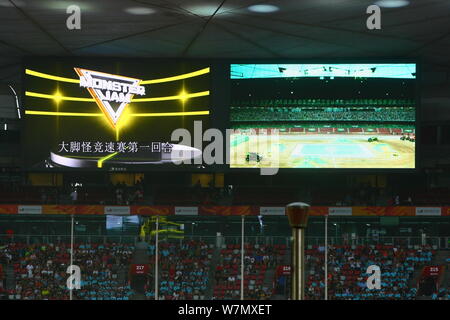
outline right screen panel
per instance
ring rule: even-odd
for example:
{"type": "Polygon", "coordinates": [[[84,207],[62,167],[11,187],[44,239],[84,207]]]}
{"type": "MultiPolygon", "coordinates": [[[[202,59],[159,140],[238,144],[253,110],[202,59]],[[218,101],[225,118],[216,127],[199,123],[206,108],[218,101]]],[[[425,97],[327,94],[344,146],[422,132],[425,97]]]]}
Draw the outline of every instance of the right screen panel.
{"type": "Polygon", "coordinates": [[[230,70],[231,92],[230,121],[231,125],[230,150],[230,168],[257,168],[266,167],[289,168],[313,168],[412,169],[416,167],[415,159],[416,123],[416,64],[410,63],[366,64],[231,64],[230,70]]]}

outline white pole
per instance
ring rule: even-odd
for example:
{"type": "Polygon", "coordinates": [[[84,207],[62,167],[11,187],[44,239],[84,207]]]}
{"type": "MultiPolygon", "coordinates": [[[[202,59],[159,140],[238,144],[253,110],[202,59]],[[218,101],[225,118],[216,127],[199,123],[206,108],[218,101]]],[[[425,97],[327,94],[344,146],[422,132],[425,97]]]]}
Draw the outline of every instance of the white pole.
{"type": "Polygon", "coordinates": [[[155,300],[159,300],[159,288],[158,283],[159,279],[158,272],[158,263],[159,245],[158,241],[159,237],[159,216],[157,216],[156,219],[156,226],[155,245],[155,300]]]}
{"type": "Polygon", "coordinates": [[[245,216],[242,216],[241,229],[241,288],[240,292],[241,296],[241,300],[244,300],[244,224],[245,216]]]}
{"type": "Polygon", "coordinates": [[[328,217],[326,214],[325,219],[325,282],[325,300],[328,300],[328,217]]]}
{"type": "MultiPolygon", "coordinates": [[[[74,217],[75,216],[71,215],[71,244],[70,257],[70,261],[71,271],[72,273],[73,259],[74,255],[73,251],[74,243],[74,217]]],[[[69,291],[70,296],[70,300],[73,300],[73,283],[69,291]]]]}

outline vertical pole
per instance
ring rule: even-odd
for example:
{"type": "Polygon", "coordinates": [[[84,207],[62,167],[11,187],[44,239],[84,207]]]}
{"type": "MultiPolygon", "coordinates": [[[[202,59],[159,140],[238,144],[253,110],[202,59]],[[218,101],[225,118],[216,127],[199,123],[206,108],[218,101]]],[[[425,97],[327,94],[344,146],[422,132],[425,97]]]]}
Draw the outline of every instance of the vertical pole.
{"type": "MultiPolygon", "coordinates": [[[[73,261],[74,252],[73,254],[74,241],[74,217],[75,216],[71,215],[71,240],[70,261],[71,270],[72,272],[73,261]]],[[[70,300],[73,300],[73,285],[72,285],[69,291],[70,300]]]]}
{"type": "Polygon", "coordinates": [[[158,284],[159,278],[158,271],[159,273],[158,267],[158,263],[159,263],[158,259],[159,251],[159,216],[156,217],[156,221],[155,245],[155,279],[154,277],[155,285],[155,300],[159,300],[159,288],[158,284]]]}
{"type": "Polygon", "coordinates": [[[241,280],[240,299],[243,300],[244,300],[244,229],[245,223],[244,225],[245,217],[246,216],[242,216],[241,225],[241,280]]]}
{"type": "Polygon", "coordinates": [[[305,287],[304,270],[305,261],[304,252],[304,236],[305,230],[302,228],[292,228],[293,232],[293,246],[292,267],[292,291],[291,295],[293,300],[304,300],[304,291],[305,287]]]}
{"type": "Polygon", "coordinates": [[[328,300],[328,217],[326,214],[325,219],[325,264],[324,268],[325,274],[325,282],[324,280],[325,288],[325,300],[328,300]]]}
{"type": "Polygon", "coordinates": [[[305,235],[308,218],[309,205],[301,202],[297,202],[286,205],[286,213],[288,217],[289,223],[292,229],[292,246],[291,253],[292,261],[291,265],[292,267],[291,300],[304,300],[305,296],[305,257],[304,253],[305,239],[305,235]]]}

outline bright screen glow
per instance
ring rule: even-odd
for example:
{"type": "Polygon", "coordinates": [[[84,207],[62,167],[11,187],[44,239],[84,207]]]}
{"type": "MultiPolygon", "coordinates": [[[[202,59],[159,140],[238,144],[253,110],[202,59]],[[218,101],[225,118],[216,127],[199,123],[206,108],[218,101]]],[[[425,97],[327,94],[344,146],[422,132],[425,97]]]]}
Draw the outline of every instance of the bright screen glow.
{"type": "Polygon", "coordinates": [[[230,119],[232,130],[230,142],[230,168],[255,168],[266,167],[289,168],[397,168],[415,169],[416,95],[416,64],[232,64],[230,69],[231,93],[230,119]]]}
{"type": "Polygon", "coordinates": [[[28,60],[24,71],[25,83],[25,129],[23,137],[24,155],[24,164],[27,168],[40,169],[80,169],[122,171],[134,169],[147,170],[161,165],[173,166],[174,160],[192,159],[201,156],[201,150],[172,142],[171,137],[174,130],[182,128],[192,132],[194,121],[202,121],[204,127],[208,128],[210,85],[209,81],[210,67],[202,62],[187,62],[179,61],[160,63],[144,60],[125,60],[92,58],[62,59],[35,58],[28,60]]]}

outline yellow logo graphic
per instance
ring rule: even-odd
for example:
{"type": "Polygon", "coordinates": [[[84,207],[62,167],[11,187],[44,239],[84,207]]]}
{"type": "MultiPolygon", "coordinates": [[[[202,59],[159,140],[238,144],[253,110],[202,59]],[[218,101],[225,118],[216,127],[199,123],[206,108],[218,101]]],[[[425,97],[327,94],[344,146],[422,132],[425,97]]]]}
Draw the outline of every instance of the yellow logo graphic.
{"type": "Polygon", "coordinates": [[[145,95],[145,87],[140,85],[142,80],[138,79],[101,72],[78,68],[74,68],[80,79],[80,87],[85,87],[107,118],[112,127],[115,129],[125,108],[131,101],[135,94],[142,96],[145,95]]]}

